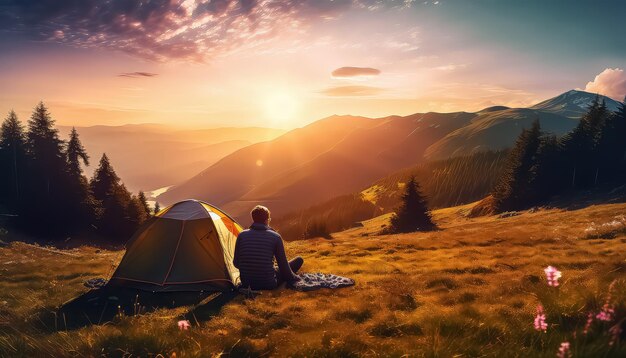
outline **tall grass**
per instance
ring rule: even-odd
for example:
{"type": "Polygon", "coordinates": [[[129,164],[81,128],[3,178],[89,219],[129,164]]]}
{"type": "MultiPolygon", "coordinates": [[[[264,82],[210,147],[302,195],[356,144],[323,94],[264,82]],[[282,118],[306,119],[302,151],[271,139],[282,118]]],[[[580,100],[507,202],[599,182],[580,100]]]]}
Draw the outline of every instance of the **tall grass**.
{"type": "Polygon", "coordinates": [[[335,232],[340,231],[353,225],[357,222],[368,219],[381,214],[383,212],[372,203],[364,199],[361,194],[351,194],[338,197],[318,205],[302,210],[297,211],[282,217],[273,220],[273,224],[278,228],[282,236],[287,240],[292,240],[305,239],[315,237],[329,237],[331,232],[335,232]]]}

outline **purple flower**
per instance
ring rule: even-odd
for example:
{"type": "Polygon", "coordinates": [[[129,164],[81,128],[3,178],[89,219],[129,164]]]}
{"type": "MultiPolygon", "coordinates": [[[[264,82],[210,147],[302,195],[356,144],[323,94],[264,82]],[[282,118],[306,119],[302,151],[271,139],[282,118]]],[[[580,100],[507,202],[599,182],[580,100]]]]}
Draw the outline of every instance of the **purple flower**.
{"type": "Polygon", "coordinates": [[[552,266],[549,266],[544,269],[547,279],[549,287],[550,286],[555,287],[559,286],[559,284],[558,279],[562,276],[561,272],[556,269],[556,268],[552,266]]]}
{"type": "Polygon", "coordinates": [[[541,331],[546,332],[548,326],[546,322],[546,316],[543,309],[542,305],[538,305],[537,308],[537,312],[536,316],[534,320],[534,329],[538,331],[541,331]]]}
{"type": "Polygon", "coordinates": [[[561,343],[560,347],[557,353],[557,357],[560,358],[566,358],[571,357],[570,344],[569,342],[565,342],[561,343]]]}
{"type": "Polygon", "coordinates": [[[190,327],[191,326],[189,321],[187,320],[181,320],[179,321],[178,322],[178,328],[181,330],[188,330],[190,327]]]}

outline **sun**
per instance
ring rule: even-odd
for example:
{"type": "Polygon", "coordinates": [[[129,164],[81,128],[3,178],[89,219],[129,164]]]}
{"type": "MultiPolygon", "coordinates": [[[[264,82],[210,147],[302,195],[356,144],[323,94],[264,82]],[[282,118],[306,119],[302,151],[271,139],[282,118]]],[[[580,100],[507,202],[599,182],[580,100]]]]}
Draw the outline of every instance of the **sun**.
{"type": "Polygon", "coordinates": [[[276,92],[269,95],[265,99],[265,113],[268,119],[275,122],[286,122],[293,119],[297,113],[298,109],[298,101],[295,96],[287,92],[276,92]]]}

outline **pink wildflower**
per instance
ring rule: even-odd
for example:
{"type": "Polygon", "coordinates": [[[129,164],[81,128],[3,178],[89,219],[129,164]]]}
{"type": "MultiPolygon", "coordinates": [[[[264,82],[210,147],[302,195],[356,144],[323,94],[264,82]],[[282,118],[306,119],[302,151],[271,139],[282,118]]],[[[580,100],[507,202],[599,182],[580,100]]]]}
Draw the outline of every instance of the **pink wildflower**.
{"type": "Polygon", "coordinates": [[[569,342],[565,342],[561,343],[560,347],[557,353],[557,357],[560,358],[566,358],[571,357],[570,344],[569,342]]]}
{"type": "Polygon", "coordinates": [[[587,319],[583,332],[583,334],[587,335],[589,331],[593,322],[594,316],[593,312],[589,312],[587,318],[587,319]]]}
{"type": "Polygon", "coordinates": [[[189,321],[187,320],[181,320],[179,321],[178,322],[178,328],[181,330],[188,330],[190,327],[191,326],[189,321]]]}
{"type": "Polygon", "coordinates": [[[595,316],[598,320],[606,322],[613,320],[614,314],[615,313],[612,303],[611,305],[613,291],[616,281],[614,280],[610,285],[608,290],[606,299],[604,304],[600,312],[595,316]]]}
{"type": "Polygon", "coordinates": [[[622,332],[621,325],[622,324],[618,323],[610,328],[609,331],[610,337],[609,346],[613,346],[619,339],[622,332]]]}
{"type": "Polygon", "coordinates": [[[614,308],[608,302],[603,305],[603,306],[601,311],[596,315],[596,319],[600,321],[608,322],[613,320],[614,310],[614,308]]]}
{"type": "Polygon", "coordinates": [[[562,276],[561,272],[556,269],[556,268],[552,266],[548,266],[548,267],[544,269],[544,271],[546,275],[549,287],[550,286],[555,287],[559,286],[559,284],[558,279],[562,276]]]}
{"type": "Polygon", "coordinates": [[[548,326],[546,322],[546,316],[544,311],[542,305],[538,305],[537,308],[537,314],[534,320],[534,329],[538,331],[541,331],[546,332],[548,326]]]}

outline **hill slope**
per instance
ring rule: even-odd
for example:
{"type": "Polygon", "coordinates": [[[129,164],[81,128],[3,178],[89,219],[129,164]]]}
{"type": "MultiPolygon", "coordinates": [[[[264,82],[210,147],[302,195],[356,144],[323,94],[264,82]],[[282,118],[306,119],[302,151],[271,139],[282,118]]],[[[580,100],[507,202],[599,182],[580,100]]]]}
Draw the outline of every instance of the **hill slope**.
{"type": "Polygon", "coordinates": [[[501,150],[511,147],[523,128],[529,128],[535,119],[539,119],[543,130],[560,136],[572,130],[578,124],[576,120],[556,114],[539,110],[520,108],[490,111],[482,113],[469,124],[448,134],[442,139],[430,146],[425,154],[428,159],[442,159],[491,150],[501,150]]]}
{"type": "MultiPolygon", "coordinates": [[[[409,167],[427,160],[443,159],[491,150],[496,151],[510,147],[524,127],[528,127],[538,117],[544,130],[561,136],[576,126],[578,120],[569,116],[582,115],[585,107],[596,96],[582,91],[571,91],[529,108],[509,108],[501,106],[488,107],[477,113],[436,113],[416,114],[404,117],[396,116],[375,119],[347,116],[333,116],[288,133],[269,142],[244,148],[224,158],[198,175],[159,196],[158,201],[167,204],[190,197],[206,200],[220,206],[238,218],[247,218],[247,213],[252,205],[260,203],[270,206],[277,216],[324,201],[333,197],[359,191],[373,181],[405,167],[409,167]]],[[[615,101],[603,97],[610,110],[617,106],[615,101]]]]}
{"type": "Polygon", "coordinates": [[[360,128],[365,128],[375,125],[375,121],[367,118],[347,116],[341,117],[337,116],[318,121],[305,127],[291,131],[271,141],[255,144],[239,150],[225,157],[186,182],[169,190],[158,198],[160,202],[169,203],[190,197],[207,200],[219,206],[238,199],[257,186],[273,177],[312,159],[328,151],[351,132],[360,128]]]}
{"type": "MultiPolygon", "coordinates": [[[[285,289],[266,292],[252,301],[239,296],[231,300],[215,300],[220,304],[168,309],[117,318],[110,324],[66,331],[63,323],[75,317],[59,317],[55,324],[53,312],[56,306],[87,290],[82,284],[87,278],[108,277],[124,253],[87,247],[66,251],[15,243],[0,248],[0,259],[5,279],[0,281],[0,356],[117,356],[121,352],[135,356],[214,356],[225,354],[236,356],[288,356],[311,357],[346,356],[538,356],[553,357],[561,342],[570,341],[575,356],[625,356],[626,350],[623,339],[611,348],[606,325],[594,324],[588,336],[581,334],[589,311],[596,312],[603,306],[607,288],[613,279],[622,279],[626,268],[626,222],[622,213],[626,213],[626,204],[594,205],[580,210],[543,210],[507,218],[491,217],[468,219],[461,215],[468,207],[449,208],[435,211],[434,216],[443,231],[386,236],[376,235],[387,218],[381,217],[366,222],[364,227],[335,234],[335,240],[312,240],[287,243],[288,256],[304,256],[303,271],[333,273],[355,278],[356,287],[303,293],[285,289]],[[546,333],[534,331],[532,325],[538,303],[544,304],[549,326],[546,333]],[[543,268],[554,264],[563,274],[560,288],[547,287],[543,268]],[[189,331],[178,331],[178,319],[189,319],[192,325],[189,331]]],[[[613,293],[618,321],[623,317],[626,292],[618,284],[613,293]]],[[[114,303],[131,310],[141,311],[143,298],[134,298],[127,301],[114,303]]]]}
{"type": "Polygon", "coordinates": [[[401,117],[397,116],[377,119],[346,116],[334,116],[288,133],[272,141],[251,146],[240,150],[226,157],[187,182],[158,197],[161,202],[169,203],[187,197],[195,197],[211,201],[238,217],[246,213],[253,202],[271,203],[272,210],[279,214],[300,207],[304,207],[340,194],[358,190],[375,179],[403,167],[420,162],[427,147],[452,130],[466,125],[476,114],[460,112],[447,114],[430,113],[401,117]]]}

